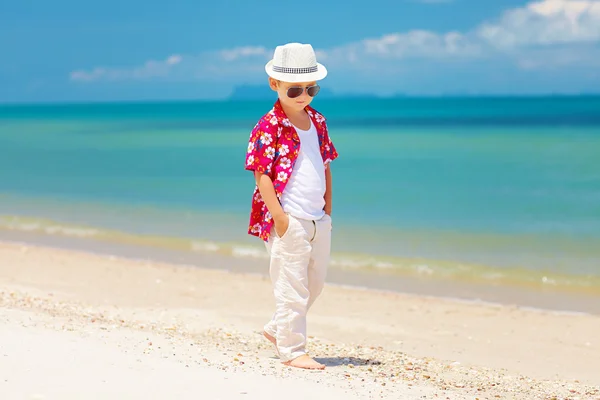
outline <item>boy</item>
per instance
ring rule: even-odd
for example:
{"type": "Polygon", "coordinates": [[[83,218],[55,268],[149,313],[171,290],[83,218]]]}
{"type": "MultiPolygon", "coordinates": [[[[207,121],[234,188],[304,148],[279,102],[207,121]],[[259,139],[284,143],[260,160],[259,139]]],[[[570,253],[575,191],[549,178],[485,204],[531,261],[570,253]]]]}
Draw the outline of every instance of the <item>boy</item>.
{"type": "Polygon", "coordinates": [[[251,133],[246,158],[246,169],[254,172],[256,183],[254,192],[248,233],[264,240],[270,257],[270,273],[276,304],[276,309],[271,321],[264,326],[264,336],[274,344],[282,362],[287,366],[310,369],[326,368],[306,354],[306,313],[322,291],[330,256],[331,232],[331,172],[328,164],[338,156],[329,136],[324,117],[309,105],[320,89],[316,82],[328,75],[325,67],[317,62],[312,46],[307,44],[291,43],[276,48],[272,60],[265,65],[271,89],[278,93],[278,98],[272,110],[261,118],[251,133]]]}

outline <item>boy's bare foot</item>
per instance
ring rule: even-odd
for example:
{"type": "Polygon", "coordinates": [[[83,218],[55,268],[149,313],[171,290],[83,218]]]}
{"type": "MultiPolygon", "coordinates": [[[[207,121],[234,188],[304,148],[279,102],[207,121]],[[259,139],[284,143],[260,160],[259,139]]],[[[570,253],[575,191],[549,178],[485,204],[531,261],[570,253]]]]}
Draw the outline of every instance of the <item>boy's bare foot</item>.
{"type": "Polygon", "coordinates": [[[267,331],[263,331],[263,333],[264,337],[270,341],[274,346],[277,353],[279,356],[279,352],[277,347],[277,343],[275,337],[274,337],[266,332],[267,331]]]}
{"type": "MultiPolygon", "coordinates": [[[[325,365],[319,363],[307,355],[303,355],[293,360],[282,363],[285,365],[293,367],[308,369],[321,369],[319,370],[325,369],[325,365]]],[[[278,355],[279,355],[279,351],[278,351],[276,339],[265,331],[263,331],[263,336],[273,344],[278,355]]]]}
{"type": "Polygon", "coordinates": [[[317,370],[321,370],[325,369],[325,365],[319,363],[307,355],[302,355],[290,361],[283,363],[285,365],[299,368],[317,370]]]}

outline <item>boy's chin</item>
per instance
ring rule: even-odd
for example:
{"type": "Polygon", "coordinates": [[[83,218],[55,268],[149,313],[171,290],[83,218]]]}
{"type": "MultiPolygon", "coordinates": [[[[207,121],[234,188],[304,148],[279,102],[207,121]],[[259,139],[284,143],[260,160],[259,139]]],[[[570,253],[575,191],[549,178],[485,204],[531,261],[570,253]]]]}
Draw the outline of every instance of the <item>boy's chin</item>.
{"type": "Polygon", "coordinates": [[[310,102],[308,101],[299,102],[297,101],[291,100],[293,101],[287,100],[284,104],[289,108],[296,110],[301,110],[305,108],[306,106],[310,104],[310,102]]]}

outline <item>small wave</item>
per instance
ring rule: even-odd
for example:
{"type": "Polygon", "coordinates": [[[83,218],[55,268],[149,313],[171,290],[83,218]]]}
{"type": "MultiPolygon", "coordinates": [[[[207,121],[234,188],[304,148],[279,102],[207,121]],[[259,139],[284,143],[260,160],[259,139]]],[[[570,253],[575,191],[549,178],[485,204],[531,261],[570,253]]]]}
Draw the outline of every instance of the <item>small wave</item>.
{"type": "Polygon", "coordinates": [[[262,249],[254,247],[246,246],[233,246],[231,253],[233,256],[238,257],[264,258],[269,258],[264,248],[262,249]]]}
{"type": "Polygon", "coordinates": [[[0,220],[0,228],[4,228],[4,229],[30,232],[39,232],[52,235],[61,235],[75,237],[93,237],[98,235],[100,231],[96,229],[67,226],[57,224],[50,222],[45,223],[41,221],[37,222],[24,220],[16,217],[2,217],[0,220]]]}
{"type": "Polygon", "coordinates": [[[424,275],[428,275],[430,276],[434,274],[434,270],[430,267],[428,265],[422,264],[420,264],[415,266],[416,271],[420,274],[424,275]]]}
{"type": "MultiPolygon", "coordinates": [[[[363,254],[333,253],[330,264],[332,268],[372,271],[431,279],[443,279],[507,285],[527,286],[531,288],[578,291],[600,294],[600,276],[581,275],[543,271],[521,267],[517,268],[496,267],[458,262],[427,259],[413,259],[398,257],[387,257],[363,254]]],[[[53,235],[141,246],[155,247],[179,251],[188,251],[200,253],[211,253],[240,258],[269,259],[265,246],[234,243],[218,242],[189,238],[143,235],[61,223],[52,220],[9,216],[0,216],[0,229],[53,235]]]]}
{"type": "Polygon", "coordinates": [[[203,252],[218,252],[223,248],[217,244],[213,242],[205,242],[193,240],[192,242],[191,240],[191,249],[192,251],[203,252]]]}

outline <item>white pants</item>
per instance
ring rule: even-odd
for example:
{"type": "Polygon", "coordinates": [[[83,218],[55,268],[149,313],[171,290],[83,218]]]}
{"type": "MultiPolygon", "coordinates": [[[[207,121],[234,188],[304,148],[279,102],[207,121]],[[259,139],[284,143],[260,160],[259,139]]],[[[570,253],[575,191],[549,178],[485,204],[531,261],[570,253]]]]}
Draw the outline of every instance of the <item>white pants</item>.
{"type": "Polygon", "coordinates": [[[276,309],[271,321],[263,327],[265,332],[276,338],[280,358],[282,362],[289,361],[306,353],[306,314],[309,309],[323,289],[330,257],[331,237],[331,217],[326,214],[321,220],[306,220],[289,216],[289,226],[286,232],[279,238],[274,228],[266,246],[270,256],[270,275],[273,287],[276,309]]]}

